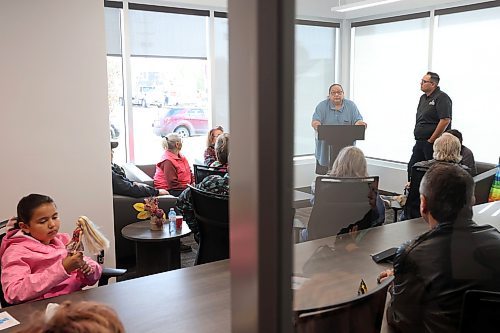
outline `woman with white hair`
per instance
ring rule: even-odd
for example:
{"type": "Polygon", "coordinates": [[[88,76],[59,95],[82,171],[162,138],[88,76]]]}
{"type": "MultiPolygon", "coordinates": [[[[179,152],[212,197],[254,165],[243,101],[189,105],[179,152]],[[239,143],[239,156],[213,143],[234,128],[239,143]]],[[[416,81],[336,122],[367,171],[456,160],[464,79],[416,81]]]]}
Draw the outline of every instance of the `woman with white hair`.
{"type": "Polygon", "coordinates": [[[410,180],[408,193],[407,199],[405,203],[401,220],[405,220],[420,217],[420,203],[419,186],[424,174],[432,165],[440,163],[450,163],[457,164],[472,175],[472,170],[468,167],[460,163],[462,159],[461,153],[461,145],[459,139],[454,135],[445,132],[438,138],[434,141],[433,148],[433,158],[434,159],[415,163],[411,170],[410,180]]]}
{"type": "Polygon", "coordinates": [[[160,161],[156,165],[156,171],[154,177],[154,184],[156,189],[165,189],[172,195],[177,196],[186,188],[188,184],[193,184],[194,178],[192,171],[187,160],[180,152],[182,148],[182,139],[177,133],[170,133],[163,139],[162,144],[165,151],[160,161]]]}
{"type": "MultiPolygon", "coordinates": [[[[369,177],[367,170],[367,162],[364,154],[362,150],[354,146],[347,146],[340,151],[333,164],[332,168],[327,174],[327,176],[342,178],[346,178],[369,177]]],[[[383,203],[378,194],[378,189],[373,189],[369,194],[370,204],[372,207],[362,220],[353,223],[342,229],[339,233],[345,233],[364,229],[381,225],[385,222],[385,208],[383,203]]],[[[306,229],[301,232],[301,240],[304,241],[308,239],[308,231],[306,229]]],[[[313,182],[311,189],[314,195],[315,183],[313,182]]],[[[314,206],[314,196],[310,201],[314,206]]]]}

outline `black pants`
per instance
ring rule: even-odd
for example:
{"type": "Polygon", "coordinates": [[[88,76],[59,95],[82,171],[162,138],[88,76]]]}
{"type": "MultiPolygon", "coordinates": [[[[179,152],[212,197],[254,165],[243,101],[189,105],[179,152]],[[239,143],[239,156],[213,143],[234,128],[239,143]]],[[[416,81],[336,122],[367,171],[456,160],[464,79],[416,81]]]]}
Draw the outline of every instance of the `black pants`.
{"type": "Polygon", "coordinates": [[[411,170],[414,164],[421,161],[424,161],[433,159],[433,145],[426,140],[417,140],[414,146],[412,151],[412,155],[408,164],[407,170],[408,176],[408,181],[410,181],[411,170]]]}

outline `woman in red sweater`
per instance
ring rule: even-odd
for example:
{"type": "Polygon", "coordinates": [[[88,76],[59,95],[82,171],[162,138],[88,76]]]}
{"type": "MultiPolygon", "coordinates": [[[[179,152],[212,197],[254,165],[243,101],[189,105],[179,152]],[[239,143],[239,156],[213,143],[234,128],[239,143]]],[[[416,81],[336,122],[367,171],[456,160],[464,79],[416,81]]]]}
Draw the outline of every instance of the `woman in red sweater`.
{"type": "Polygon", "coordinates": [[[187,159],[179,152],[182,148],[182,138],[178,135],[174,133],[170,133],[163,139],[162,144],[165,151],[160,161],[156,165],[156,171],[154,177],[154,182],[155,188],[168,190],[171,195],[178,196],[188,185],[194,183],[194,177],[188,162],[187,159]]]}

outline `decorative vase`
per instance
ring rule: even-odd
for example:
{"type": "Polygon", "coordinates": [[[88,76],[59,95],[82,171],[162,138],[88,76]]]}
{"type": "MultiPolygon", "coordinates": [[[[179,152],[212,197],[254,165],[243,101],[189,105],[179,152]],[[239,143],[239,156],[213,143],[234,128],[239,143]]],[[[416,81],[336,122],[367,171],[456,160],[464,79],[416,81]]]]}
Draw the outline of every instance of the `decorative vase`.
{"type": "Polygon", "coordinates": [[[150,229],[153,230],[162,230],[163,228],[163,223],[161,219],[160,219],[155,216],[154,216],[150,218],[150,229]]]}

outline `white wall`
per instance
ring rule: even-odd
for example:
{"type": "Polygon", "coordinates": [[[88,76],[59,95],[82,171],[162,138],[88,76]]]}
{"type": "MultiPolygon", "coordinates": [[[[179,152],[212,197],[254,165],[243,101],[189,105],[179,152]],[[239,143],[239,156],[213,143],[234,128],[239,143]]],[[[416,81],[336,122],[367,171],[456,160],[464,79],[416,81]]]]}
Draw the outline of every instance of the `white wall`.
{"type": "MultiPolygon", "coordinates": [[[[113,241],[112,197],[110,167],[109,126],[107,102],[107,83],[103,0],[45,0],[41,1],[17,0],[0,2],[0,43],[2,50],[0,61],[0,89],[1,101],[0,142],[2,159],[0,169],[0,219],[15,215],[17,202],[21,197],[30,193],[44,193],[55,199],[60,212],[63,232],[71,232],[79,215],[87,215],[97,224],[101,226],[105,234],[113,241]]],[[[114,251],[108,250],[105,264],[114,266],[114,251]]]]}

